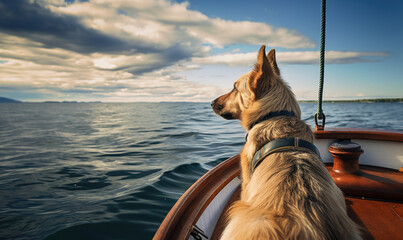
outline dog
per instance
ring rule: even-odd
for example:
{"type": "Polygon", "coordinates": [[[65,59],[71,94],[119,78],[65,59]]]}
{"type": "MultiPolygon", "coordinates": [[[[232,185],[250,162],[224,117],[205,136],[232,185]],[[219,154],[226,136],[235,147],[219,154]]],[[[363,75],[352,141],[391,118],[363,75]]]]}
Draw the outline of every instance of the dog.
{"type": "Polygon", "coordinates": [[[242,180],[240,200],[234,203],[231,207],[228,214],[228,223],[221,236],[222,240],[308,239],[361,239],[359,227],[348,217],[343,193],[336,185],[321,160],[316,148],[312,144],[314,137],[312,130],[305,122],[300,119],[301,114],[299,105],[290,87],[282,80],[276,60],[274,48],[266,56],[264,44],[259,51],[257,61],[253,70],[239,78],[235,83],[232,91],[215,99],[211,104],[214,112],[225,119],[239,119],[247,132],[247,140],[241,152],[241,176],[242,180]],[[268,153],[263,152],[268,143],[280,142],[284,139],[294,141],[294,146],[285,146],[272,150],[268,153]],[[298,146],[299,142],[304,143],[307,147],[298,146]]]}

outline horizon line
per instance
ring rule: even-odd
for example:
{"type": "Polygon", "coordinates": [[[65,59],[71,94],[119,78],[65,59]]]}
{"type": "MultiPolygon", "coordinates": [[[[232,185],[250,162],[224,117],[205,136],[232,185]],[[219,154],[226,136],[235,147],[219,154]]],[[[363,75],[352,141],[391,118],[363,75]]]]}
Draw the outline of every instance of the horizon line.
{"type": "MultiPolygon", "coordinates": [[[[33,101],[27,101],[12,99],[8,98],[8,99],[16,101],[13,103],[208,103],[211,101],[121,101],[123,102],[115,101],[102,101],[98,100],[92,101],[68,100],[55,100],[33,101]]],[[[389,98],[368,98],[356,99],[358,98],[352,99],[331,99],[323,100],[323,102],[329,102],[327,103],[338,102],[403,102],[403,98],[400,98],[393,97],[389,98]]],[[[314,103],[318,102],[318,100],[296,100],[300,103],[314,103]]]]}

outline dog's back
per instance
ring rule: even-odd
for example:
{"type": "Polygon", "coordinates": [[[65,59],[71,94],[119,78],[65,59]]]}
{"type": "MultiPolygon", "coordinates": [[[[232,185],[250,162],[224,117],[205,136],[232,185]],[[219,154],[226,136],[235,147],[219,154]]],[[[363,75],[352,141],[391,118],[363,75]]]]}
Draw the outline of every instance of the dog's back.
{"type": "MultiPolygon", "coordinates": [[[[347,215],[343,194],[333,181],[320,158],[311,152],[289,151],[269,155],[253,173],[250,181],[242,191],[241,199],[231,208],[228,225],[223,234],[221,239],[361,239],[359,232],[355,224],[347,215]]],[[[281,138],[285,135],[293,137],[299,136],[309,140],[313,139],[312,131],[304,122],[296,118],[279,117],[258,125],[250,132],[248,137],[250,144],[246,144],[243,152],[247,155],[247,147],[258,148],[269,139],[281,138]]]]}

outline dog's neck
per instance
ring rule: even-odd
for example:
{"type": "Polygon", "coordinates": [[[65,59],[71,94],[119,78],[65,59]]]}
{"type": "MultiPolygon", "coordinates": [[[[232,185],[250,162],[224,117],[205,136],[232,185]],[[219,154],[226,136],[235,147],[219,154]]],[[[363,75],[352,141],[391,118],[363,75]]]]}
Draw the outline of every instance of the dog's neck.
{"type": "Polygon", "coordinates": [[[257,120],[255,122],[251,122],[248,128],[251,129],[257,124],[270,119],[270,118],[282,116],[297,117],[297,115],[292,111],[280,110],[282,111],[278,111],[270,112],[267,114],[262,116],[257,120]]]}
{"type": "Polygon", "coordinates": [[[242,111],[241,116],[241,124],[248,132],[258,122],[266,120],[268,115],[270,119],[270,114],[277,112],[283,113],[286,112],[293,112],[295,117],[300,119],[301,113],[298,102],[297,101],[289,86],[280,79],[278,79],[278,84],[274,87],[264,96],[252,102],[247,108],[242,111]]]}
{"type": "Polygon", "coordinates": [[[287,117],[297,117],[297,116],[294,112],[290,111],[283,110],[281,111],[269,112],[268,114],[264,115],[254,122],[251,122],[248,129],[249,129],[249,131],[247,131],[245,137],[245,141],[247,141],[249,133],[250,130],[256,125],[264,121],[269,120],[272,118],[277,117],[282,117],[280,116],[287,117]]]}

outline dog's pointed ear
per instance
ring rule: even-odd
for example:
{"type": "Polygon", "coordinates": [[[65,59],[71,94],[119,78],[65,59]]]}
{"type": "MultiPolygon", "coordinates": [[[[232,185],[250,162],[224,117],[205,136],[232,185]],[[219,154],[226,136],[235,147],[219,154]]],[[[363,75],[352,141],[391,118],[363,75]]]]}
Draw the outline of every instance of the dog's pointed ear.
{"type": "Polygon", "coordinates": [[[259,51],[258,55],[257,62],[254,69],[251,73],[249,81],[249,86],[250,90],[252,93],[252,98],[256,100],[263,96],[264,93],[269,89],[270,85],[269,79],[271,75],[273,75],[272,69],[270,64],[266,56],[265,50],[265,46],[263,44],[259,51]]]}
{"type": "Polygon", "coordinates": [[[276,56],[275,49],[271,49],[269,53],[267,55],[268,61],[269,61],[274,73],[277,73],[275,74],[280,75],[280,71],[277,64],[276,60],[276,56]]]}

